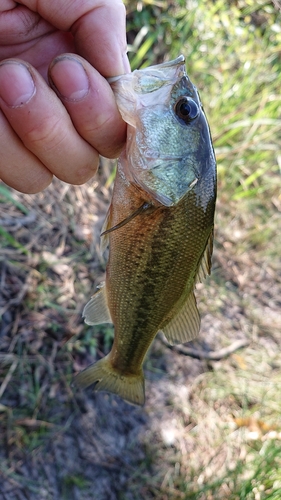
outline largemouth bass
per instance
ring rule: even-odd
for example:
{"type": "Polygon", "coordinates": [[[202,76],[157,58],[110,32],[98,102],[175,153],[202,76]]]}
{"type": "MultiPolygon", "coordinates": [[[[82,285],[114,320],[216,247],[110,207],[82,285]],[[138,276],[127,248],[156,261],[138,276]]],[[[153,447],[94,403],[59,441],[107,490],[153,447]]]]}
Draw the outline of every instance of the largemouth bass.
{"type": "Polygon", "coordinates": [[[128,124],[127,142],[119,160],[111,204],[103,230],[103,245],[109,244],[109,258],[107,263],[105,284],[98,290],[85,307],[83,314],[86,323],[92,325],[108,322],[114,323],[115,333],[113,345],[109,354],[77,375],[76,382],[83,388],[95,383],[94,390],[104,390],[117,394],[130,403],[142,405],[145,400],[144,377],[142,365],[146,354],[158,331],[162,331],[171,344],[189,341],[197,336],[200,328],[200,320],[194,293],[195,285],[210,273],[216,191],[216,163],[208,125],[197,90],[186,74],[184,57],[180,56],[175,60],[114,78],[111,83],[121,115],[128,124]]]}

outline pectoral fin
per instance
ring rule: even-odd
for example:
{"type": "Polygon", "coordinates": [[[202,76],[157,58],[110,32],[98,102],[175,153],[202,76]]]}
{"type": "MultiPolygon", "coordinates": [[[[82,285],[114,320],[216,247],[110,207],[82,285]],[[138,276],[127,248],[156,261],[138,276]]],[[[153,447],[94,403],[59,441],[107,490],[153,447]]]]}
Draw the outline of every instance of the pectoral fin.
{"type": "Polygon", "coordinates": [[[138,208],[138,209],[123,220],[114,226],[112,227],[109,226],[109,217],[107,217],[105,222],[106,224],[106,228],[103,227],[101,235],[101,237],[107,236],[110,233],[124,226],[132,220],[137,216],[144,213],[150,213],[152,208],[153,210],[154,208],[152,204],[153,203],[145,202],[138,208]]]}
{"type": "Polygon", "coordinates": [[[101,230],[101,239],[100,246],[101,252],[103,255],[109,243],[108,229],[110,228],[111,222],[111,206],[110,206],[107,213],[106,217],[101,230]]]}
{"type": "Polygon", "coordinates": [[[86,324],[90,325],[94,325],[104,323],[112,323],[110,312],[108,308],[106,294],[106,290],[104,284],[95,294],[94,294],[90,300],[86,305],[83,311],[82,315],[86,324]]]}
{"type": "Polygon", "coordinates": [[[196,303],[196,300],[193,292],[191,292],[183,306],[179,312],[162,330],[170,344],[184,343],[190,341],[195,338],[198,334],[200,329],[200,318],[196,303]]]}

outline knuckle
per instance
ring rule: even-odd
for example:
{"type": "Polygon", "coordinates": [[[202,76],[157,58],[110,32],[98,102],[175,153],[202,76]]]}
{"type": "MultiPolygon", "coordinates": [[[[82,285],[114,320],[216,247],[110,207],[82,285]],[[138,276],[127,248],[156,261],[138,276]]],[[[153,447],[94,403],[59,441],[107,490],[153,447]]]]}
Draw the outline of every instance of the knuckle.
{"type": "Polygon", "coordinates": [[[62,120],[59,118],[56,119],[53,117],[44,118],[46,119],[36,123],[32,128],[26,130],[22,139],[25,145],[30,149],[35,152],[42,149],[46,153],[55,149],[59,148],[62,143],[67,139],[67,135],[69,127],[62,125],[62,120]]]}

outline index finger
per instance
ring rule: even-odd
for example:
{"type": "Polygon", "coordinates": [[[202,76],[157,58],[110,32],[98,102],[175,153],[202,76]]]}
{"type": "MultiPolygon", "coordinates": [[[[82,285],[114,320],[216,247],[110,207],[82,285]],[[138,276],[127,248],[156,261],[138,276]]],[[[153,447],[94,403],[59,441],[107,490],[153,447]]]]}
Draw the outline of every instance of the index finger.
{"type": "Polygon", "coordinates": [[[57,28],[64,31],[69,31],[73,34],[77,51],[81,55],[86,59],[105,77],[114,76],[131,71],[126,53],[127,48],[126,35],[126,14],[125,7],[122,0],[90,0],[86,1],[74,0],[71,2],[65,2],[65,0],[50,0],[47,2],[44,0],[20,0],[19,3],[27,7],[31,10],[37,13],[44,19],[57,28]]]}

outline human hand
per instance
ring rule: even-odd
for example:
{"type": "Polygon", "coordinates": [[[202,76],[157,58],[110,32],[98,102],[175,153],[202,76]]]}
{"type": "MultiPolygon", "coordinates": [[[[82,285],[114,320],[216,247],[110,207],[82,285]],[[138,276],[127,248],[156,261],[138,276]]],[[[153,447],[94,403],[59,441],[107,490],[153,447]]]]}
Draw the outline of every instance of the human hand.
{"type": "Polygon", "coordinates": [[[111,88],[105,78],[130,71],[126,52],[125,9],[121,0],[75,0],[68,2],[61,0],[22,0],[18,2],[11,0],[1,0],[0,15],[0,179],[21,192],[34,193],[44,189],[51,182],[53,174],[65,182],[76,184],[84,183],[94,175],[98,167],[99,154],[111,158],[117,157],[124,143],[126,127],[119,114],[111,88]]]}

